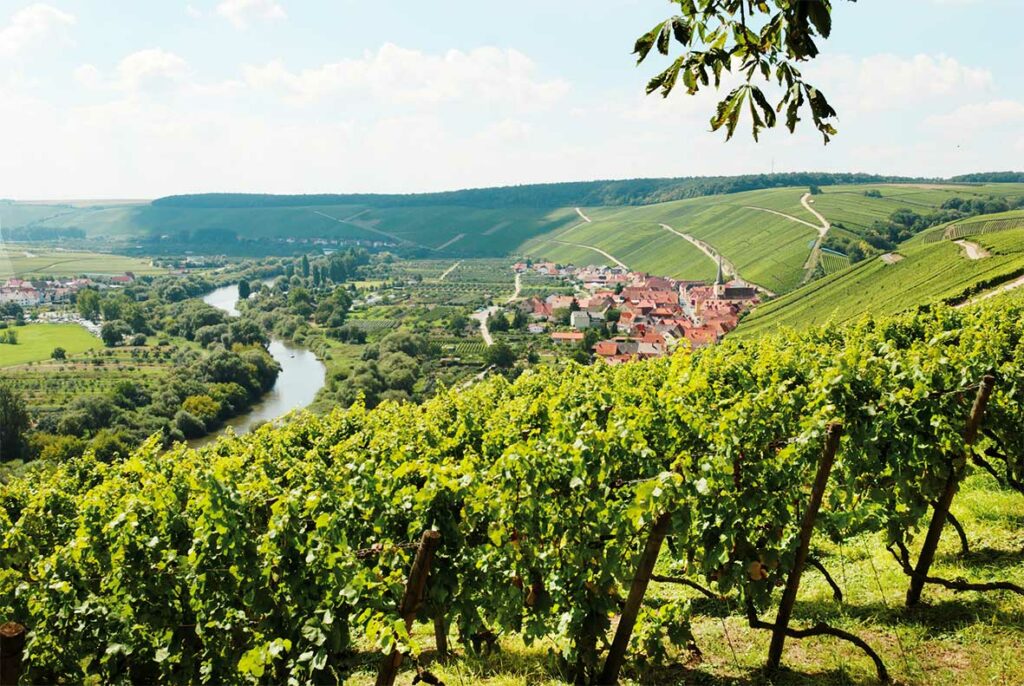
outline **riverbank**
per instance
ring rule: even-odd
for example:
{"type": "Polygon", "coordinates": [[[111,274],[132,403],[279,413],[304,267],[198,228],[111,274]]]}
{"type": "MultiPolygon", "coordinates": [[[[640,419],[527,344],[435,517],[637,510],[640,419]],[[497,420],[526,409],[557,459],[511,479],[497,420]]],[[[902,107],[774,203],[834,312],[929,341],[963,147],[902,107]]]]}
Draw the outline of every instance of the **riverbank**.
{"type": "MultiPolygon", "coordinates": [[[[267,351],[281,367],[276,383],[268,393],[247,412],[226,421],[221,429],[215,433],[190,442],[193,448],[212,442],[229,428],[236,434],[244,434],[263,423],[274,420],[292,411],[309,407],[326,383],[326,367],[310,349],[278,338],[272,338],[267,351]]],[[[234,284],[216,289],[202,297],[203,302],[219,309],[234,317],[241,315],[236,307],[239,300],[238,285],[234,284]]]]}

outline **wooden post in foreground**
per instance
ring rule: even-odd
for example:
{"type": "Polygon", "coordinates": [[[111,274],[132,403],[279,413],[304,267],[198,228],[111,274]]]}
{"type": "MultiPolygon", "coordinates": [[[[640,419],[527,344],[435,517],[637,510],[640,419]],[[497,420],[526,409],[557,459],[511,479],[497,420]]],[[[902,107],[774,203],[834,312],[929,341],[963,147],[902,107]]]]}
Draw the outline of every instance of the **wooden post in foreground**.
{"type": "Polygon", "coordinates": [[[16,686],[20,677],[26,636],[25,627],[15,622],[8,622],[0,625],[0,686],[16,686]]]}
{"type": "Polygon", "coordinates": [[[665,512],[654,522],[631,585],[630,591],[620,618],[612,644],[598,683],[609,685],[617,683],[620,670],[624,662],[626,653],[638,615],[664,540],[671,523],[671,515],[665,512]]]}
{"type": "Polygon", "coordinates": [[[802,520],[799,543],[793,568],[788,577],[775,621],[769,651],[767,666],[768,671],[777,670],[780,664],[787,630],[797,595],[803,570],[805,566],[815,522],[823,497],[838,448],[842,430],[841,424],[833,423],[828,426],[825,439],[825,444],[820,460],[809,503],[802,520]]]}
{"type": "Polygon", "coordinates": [[[440,611],[433,619],[436,649],[439,661],[443,662],[447,660],[449,651],[448,648],[448,624],[444,613],[440,611]]]}
{"type": "MultiPolygon", "coordinates": [[[[934,506],[933,515],[907,592],[906,605],[911,608],[919,603],[926,578],[933,562],[944,526],[947,520],[951,505],[957,491],[967,455],[963,458],[955,460],[951,467],[943,494],[934,506]]],[[[990,397],[994,387],[995,379],[994,375],[986,375],[981,382],[965,430],[965,448],[968,453],[975,441],[990,397]]]]}
{"type": "MultiPolygon", "coordinates": [[[[407,630],[411,628],[423,596],[433,556],[440,542],[441,537],[438,531],[427,530],[423,534],[410,571],[400,607],[400,613],[405,621],[407,630]]],[[[393,685],[404,655],[396,649],[381,662],[375,686],[393,686],[393,685]]]]}

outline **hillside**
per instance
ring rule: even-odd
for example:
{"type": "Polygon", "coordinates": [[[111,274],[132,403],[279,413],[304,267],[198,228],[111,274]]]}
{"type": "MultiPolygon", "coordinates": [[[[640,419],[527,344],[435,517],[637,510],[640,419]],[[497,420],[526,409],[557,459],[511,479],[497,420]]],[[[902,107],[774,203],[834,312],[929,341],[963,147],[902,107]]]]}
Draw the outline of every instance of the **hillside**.
{"type": "MultiPolygon", "coordinates": [[[[856,319],[866,314],[891,314],[942,301],[962,299],[970,294],[1011,280],[1024,273],[1024,230],[1014,230],[968,236],[971,247],[948,240],[929,242],[914,240],[906,242],[897,252],[870,259],[814,282],[758,308],[742,321],[736,336],[755,336],[782,326],[801,328],[832,322],[838,324],[856,319]]],[[[986,221],[976,221],[969,225],[982,228],[986,221]]]]}
{"type": "Polygon", "coordinates": [[[438,258],[496,257],[517,254],[572,263],[620,263],[634,269],[686,279],[706,279],[714,274],[719,254],[729,270],[773,293],[786,293],[820,275],[840,272],[851,262],[848,253],[894,250],[896,243],[937,222],[963,216],[948,204],[971,206],[968,214],[1012,207],[1024,197],[1024,183],[846,183],[862,176],[814,174],[553,184],[403,196],[368,195],[272,196],[217,194],[163,198],[147,205],[5,205],[0,208],[6,238],[47,239],[62,237],[84,243],[96,239],[115,242],[122,249],[151,255],[186,250],[240,254],[281,254],[308,250],[302,243],[317,240],[377,243],[408,256],[438,258]],[[807,198],[808,185],[741,190],[745,188],[802,180],[822,180],[821,193],[807,198]],[[700,196],[663,202],[653,201],[686,193],[700,196]]]}

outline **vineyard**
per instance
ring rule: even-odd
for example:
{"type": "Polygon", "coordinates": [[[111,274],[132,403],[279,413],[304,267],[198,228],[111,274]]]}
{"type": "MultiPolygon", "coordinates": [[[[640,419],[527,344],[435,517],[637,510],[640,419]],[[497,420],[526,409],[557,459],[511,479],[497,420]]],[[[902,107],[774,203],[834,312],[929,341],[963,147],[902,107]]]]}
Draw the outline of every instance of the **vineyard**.
{"type": "Polygon", "coordinates": [[[991,258],[968,260],[959,246],[947,240],[933,243],[913,241],[903,244],[899,254],[904,258],[892,265],[877,257],[866,259],[845,270],[825,277],[759,307],[742,321],[737,333],[742,336],[753,336],[783,326],[801,328],[816,325],[851,322],[866,314],[894,314],[927,304],[956,300],[1015,278],[1024,272],[1024,232],[1017,230],[979,236],[975,241],[993,252],[991,258]]]}
{"type": "Polygon", "coordinates": [[[175,364],[174,357],[178,351],[171,345],[151,348],[124,348],[87,351],[60,361],[53,360],[3,369],[2,378],[23,394],[29,407],[41,411],[55,411],[65,407],[75,398],[105,394],[114,389],[120,383],[129,381],[148,391],[157,390],[175,364]]]}
{"type": "Polygon", "coordinates": [[[419,669],[426,644],[414,621],[432,622],[442,654],[452,631],[467,650],[483,650],[499,636],[547,645],[567,680],[613,684],[623,667],[698,654],[691,621],[701,612],[724,617],[736,612],[754,629],[772,633],[768,668],[778,668],[784,641],[823,636],[853,645],[881,681],[887,678],[892,647],[821,622],[803,628],[790,621],[805,565],[829,572],[811,549],[875,534],[906,576],[907,604],[914,608],[935,588],[998,596],[1024,592],[1009,580],[941,578],[931,566],[956,493],[972,471],[992,476],[1008,494],[1024,490],[1024,386],[1024,303],[1003,301],[991,306],[864,321],[852,327],[768,336],[753,345],[741,340],[651,363],[530,371],[511,383],[497,377],[416,405],[387,403],[370,412],[357,406],[325,417],[306,416],[195,451],[182,446],[163,453],[153,441],[121,464],[100,464],[88,455],[0,488],[0,615],[29,627],[24,666],[28,682],[175,683],[324,683],[347,678],[366,651],[383,656],[380,675],[386,684],[404,653],[419,669]],[[649,583],[680,583],[699,595],[644,603],[649,583]]]}

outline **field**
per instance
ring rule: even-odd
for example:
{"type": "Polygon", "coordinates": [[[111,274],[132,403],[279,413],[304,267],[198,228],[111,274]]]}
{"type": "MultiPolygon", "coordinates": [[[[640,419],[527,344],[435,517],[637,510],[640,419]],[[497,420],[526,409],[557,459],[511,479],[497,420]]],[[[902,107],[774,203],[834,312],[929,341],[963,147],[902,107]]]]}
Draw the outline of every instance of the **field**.
{"type": "Polygon", "coordinates": [[[948,241],[931,243],[907,242],[899,252],[903,259],[891,265],[877,257],[867,259],[846,270],[835,273],[758,308],[741,322],[737,335],[752,336],[779,326],[800,328],[829,322],[840,323],[854,319],[865,313],[890,314],[932,302],[953,298],[982,282],[1006,280],[1024,268],[1024,231],[1017,230],[979,236],[974,240],[993,253],[991,257],[969,261],[960,246],[948,241]]]}
{"type": "MultiPolygon", "coordinates": [[[[18,345],[0,344],[0,368],[49,360],[55,347],[64,347],[69,356],[102,347],[101,341],[76,324],[28,324],[22,327],[12,327],[18,337],[18,345]]],[[[41,366],[40,373],[55,371],[41,366]]]]}
{"type": "Polygon", "coordinates": [[[24,278],[31,277],[69,277],[87,275],[118,275],[130,272],[140,275],[164,274],[165,270],[152,266],[149,260],[95,252],[73,251],[24,245],[0,244],[0,281],[12,277],[24,278]]]}

